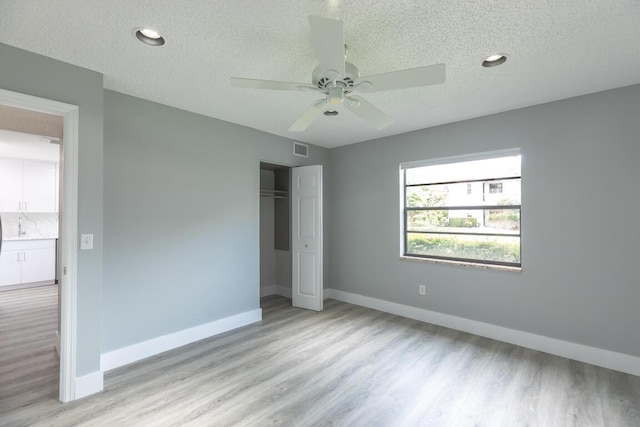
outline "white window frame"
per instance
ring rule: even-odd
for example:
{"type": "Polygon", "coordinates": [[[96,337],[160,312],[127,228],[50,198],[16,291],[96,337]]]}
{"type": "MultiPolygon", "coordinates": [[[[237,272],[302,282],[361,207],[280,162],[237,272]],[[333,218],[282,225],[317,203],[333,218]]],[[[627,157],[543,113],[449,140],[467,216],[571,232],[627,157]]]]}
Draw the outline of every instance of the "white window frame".
{"type": "MultiPolygon", "coordinates": [[[[407,169],[422,167],[466,162],[471,161],[513,156],[521,155],[520,147],[511,149],[499,150],[463,155],[437,158],[425,160],[404,162],[400,164],[399,178],[400,190],[400,254],[401,258],[423,260],[448,263],[478,265],[498,268],[515,269],[520,270],[522,266],[522,238],[521,231],[517,236],[520,240],[520,263],[514,263],[500,262],[487,260],[450,257],[444,257],[407,253],[407,232],[406,190],[405,173],[407,169]]],[[[517,206],[522,212],[522,202],[517,206]]],[[[467,182],[467,180],[461,180],[460,182],[467,182]]],[[[519,178],[522,179],[522,172],[519,178]]]]}

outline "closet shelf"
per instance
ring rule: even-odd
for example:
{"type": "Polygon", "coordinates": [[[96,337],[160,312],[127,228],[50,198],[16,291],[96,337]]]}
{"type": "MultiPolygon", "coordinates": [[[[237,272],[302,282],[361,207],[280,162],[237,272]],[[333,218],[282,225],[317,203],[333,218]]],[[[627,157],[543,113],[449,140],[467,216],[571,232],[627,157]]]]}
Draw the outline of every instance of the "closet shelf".
{"type": "Polygon", "coordinates": [[[260,190],[260,197],[271,197],[279,199],[283,199],[288,198],[288,191],[283,190],[261,189],[260,190]]]}

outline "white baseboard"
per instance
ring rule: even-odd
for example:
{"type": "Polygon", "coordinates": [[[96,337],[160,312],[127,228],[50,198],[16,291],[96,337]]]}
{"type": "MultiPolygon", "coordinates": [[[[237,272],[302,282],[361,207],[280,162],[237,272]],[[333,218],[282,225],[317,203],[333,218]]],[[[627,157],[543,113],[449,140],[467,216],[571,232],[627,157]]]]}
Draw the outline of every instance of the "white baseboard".
{"type": "Polygon", "coordinates": [[[102,371],[97,371],[90,374],[75,378],[75,395],[74,399],[79,399],[102,391],[104,387],[104,377],[102,371]]]}
{"type": "Polygon", "coordinates": [[[270,286],[260,287],[260,297],[263,297],[273,295],[277,295],[285,297],[291,299],[292,295],[292,291],[290,287],[286,287],[278,285],[274,285],[270,286]]]}
{"type": "Polygon", "coordinates": [[[37,287],[48,286],[55,285],[56,284],[55,280],[48,280],[46,281],[24,283],[9,285],[4,285],[0,286],[0,291],[8,291],[25,289],[37,287]]]}
{"type": "Polygon", "coordinates": [[[325,297],[421,321],[446,327],[505,342],[575,360],[638,376],[640,376],[640,357],[630,355],[570,342],[526,332],[432,311],[409,306],[333,289],[324,289],[325,297]]]}
{"type": "Polygon", "coordinates": [[[159,337],[126,347],[109,352],[101,355],[101,367],[102,371],[107,371],[169,350],[225,332],[262,320],[262,309],[258,309],[242,313],[208,323],[159,337]]]}
{"type": "Polygon", "coordinates": [[[276,294],[276,285],[272,285],[270,286],[266,286],[260,287],[260,298],[276,294]]]}
{"type": "Polygon", "coordinates": [[[276,286],[276,291],[275,293],[280,296],[290,299],[292,298],[292,289],[289,287],[285,287],[277,285],[276,286]]]}

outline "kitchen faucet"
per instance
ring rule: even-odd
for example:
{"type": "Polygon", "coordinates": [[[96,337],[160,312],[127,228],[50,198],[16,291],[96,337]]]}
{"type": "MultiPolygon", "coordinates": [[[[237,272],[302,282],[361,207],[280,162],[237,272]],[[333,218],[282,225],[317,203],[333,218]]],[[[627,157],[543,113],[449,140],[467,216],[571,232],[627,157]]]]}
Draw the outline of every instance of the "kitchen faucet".
{"type": "Polygon", "coordinates": [[[18,235],[20,236],[26,234],[26,231],[23,230],[22,219],[22,217],[19,217],[18,231],[18,235]]]}

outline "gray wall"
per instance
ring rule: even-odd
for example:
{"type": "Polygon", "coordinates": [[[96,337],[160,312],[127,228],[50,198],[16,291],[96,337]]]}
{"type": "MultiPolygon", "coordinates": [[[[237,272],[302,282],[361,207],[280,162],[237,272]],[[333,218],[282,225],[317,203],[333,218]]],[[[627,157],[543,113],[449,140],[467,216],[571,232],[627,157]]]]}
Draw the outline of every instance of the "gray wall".
{"type": "Polygon", "coordinates": [[[640,356],[640,341],[638,337],[640,289],[640,223],[636,218],[640,208],[638,185],[640,178],[640,85],[619,89],[419,131],[331,150],[331,231],[329,240],[332,266],[329,285],[336,289],[628,354],[640,356]],[[400,260],[399,163],[407,161],[473,153],[521,146],[522,152],[522,272],[518,273],[400,260]],[[418,284],[427,284],[427,295],[419,298],[417,291],[418,284]]]}
{"type": "Polygon", "coordinates": [[[636,183],[640,181],[640,120],[640,86],[634,86],[330,150],[312,147],[309,160],[292,156],[290,140],[104,90],[100,74],[0,44],[0,88],[80,106],[79,189],[79,233],[94,233],[94,250],[78,253],[78,332],[77,377],[98,370],[101,353],[259,307],[259,160],[290,165],[325,164],[325,234],[325,280],[328,287],[638,356],[640,351],[636,328],[640,323],[639,284],[640,226],[634,218],[640,207],[636,183]],[[522,147],[523,193],[523,272],[511,273],[400,260],[398,164],[407,161],[515,147],[522,147]],[[417,297],[417,284],[427,284],[427,297],[417,297]],[[103,204],[103,96],[104,102],[104,209],[103,204]]]}
{"type": "Polygon", "coordinates": [[[276,136],[113,92],[105,91],[105,213],[104,276],[102,314],[102,351],[106,352],[236,314],[259,308],[260,267],[259,262],[259,161],[291,165],[323,164],[328,174],[328,150],[311,146],[309,159],[292,156],[292,141],[276,136]]]}
{"type": "Polygon", "coordinates": [[[78,285],[77,318],[78,327],[77,366],[76,377],[100,370],[100,292],[102,284],[103,229],[103,83],[101,74],[67,64],[5,45],[0,43],[0,88],[79,106],[78,233],[94,233],[94,249],[90,251],[82,251],[78,253],[78,285]]]}

